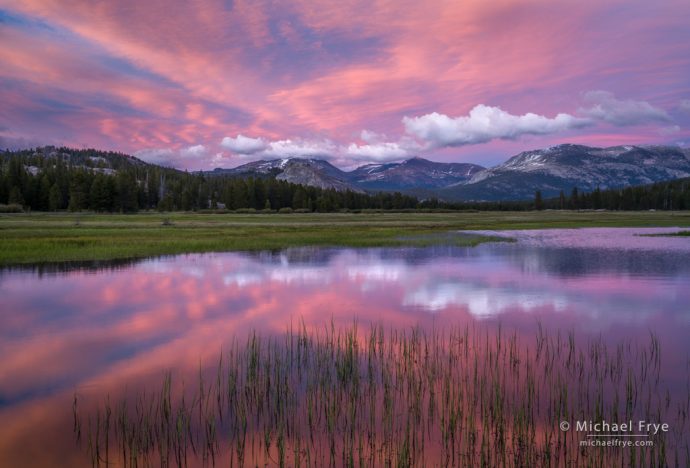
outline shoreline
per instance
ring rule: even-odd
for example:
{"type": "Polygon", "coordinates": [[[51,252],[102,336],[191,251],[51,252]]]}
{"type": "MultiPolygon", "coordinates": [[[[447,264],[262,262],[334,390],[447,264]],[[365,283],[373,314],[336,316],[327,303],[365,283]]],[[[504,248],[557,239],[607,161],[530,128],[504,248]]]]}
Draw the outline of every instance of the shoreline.
{"type": "MultiPolygon", "coordinates": [[[[669,212],[532,211],[528,212],[389,213],[217,214],[174,212],[170,213],[151,212],[132,214],[59,213],[0,214],[0,266],[6,266],[48,263],[130,259],[190,253],[271,250],[304,246],[331,247],[389,247],[447,245],[449,237],[437,235],[451,231],[478,231],[594,227],[677,227],[681,230],[690,226],[690,211],[669,212]]],[[[494,236],[452,236],[453,246],[474,246],[484,242],[503,240],[494,236]]]]}

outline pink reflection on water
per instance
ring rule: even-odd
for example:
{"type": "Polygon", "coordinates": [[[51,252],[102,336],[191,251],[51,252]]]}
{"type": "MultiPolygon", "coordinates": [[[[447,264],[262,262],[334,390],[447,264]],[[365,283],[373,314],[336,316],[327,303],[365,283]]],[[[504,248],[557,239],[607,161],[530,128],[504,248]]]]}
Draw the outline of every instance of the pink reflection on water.
{"type": "MultiPolygon", "coordinates": [[[[0,295],[3,305],[0,315],[0,419],[0,454],[18,466],[31,464],[30,447],[37,447],[59,430],[64,440],[48,450],[71,457],[75,448],[63,431],[70,429],[69,410],[73,392],[117,395],[126,385],[159,384],[164,369],[173,369],[183,375],[194,375],[201,365],[211,364],[235,336],[242,343],[251,329],[267,334],[279,334],[303,321],[309,329],[325,327],[331,322],[346,326],[356,319],[366,330],[372,321],[389,327],[408,328],[417,324],[443,326],[481,320],[489,325],[495,322],[532,338],[537,321],[552,329],[576,329],[585,336],[603,335],[610,343],[625,338],[647,339],[651,330],[660,336],[669,379],[674,368],[685,368],[690,347],[686,339],[690,330],[690,263],[685,248],[671,249],[660,268],[648,273],[636,260],[639,250],[620,249],[618,264],[590,262],[584,266],[592,271],[559,269],[564,263],[585,257],[582,250],[548,250],[535,245],[536,233],[526,233],[527,242],[513,245],[487,245],[474,249],[324,250],[298,249],[276,254],[224,254],[190,255],[150,260],[122,269],[40,276],[24,272],[3,273],[0,277],[0,295]]],[[[583,233],[564,230],[543,243],[550,248],[554,239],[564,242],[583,233]]],[[[667,238],[645,238],[643,242],[662,253],[667,238]]],[[[615,230],[618,245],[626,237],[615,230]]],[[[606,232],[587,237],[606,239],[606,232]]],[[[633,245],[639,245],[628,229],[633,245]]]]}

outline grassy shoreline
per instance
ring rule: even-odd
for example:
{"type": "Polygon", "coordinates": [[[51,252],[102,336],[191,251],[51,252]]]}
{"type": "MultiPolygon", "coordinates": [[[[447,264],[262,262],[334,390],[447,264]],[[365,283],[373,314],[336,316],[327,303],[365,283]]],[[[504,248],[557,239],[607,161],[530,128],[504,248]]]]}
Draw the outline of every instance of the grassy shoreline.
{"type": "MultiPolygon", "coordinates": [[[[112,214],[62,213],[0,214],[0,262],[1,266],[55,262],[140,258],[151,256],[203,252],[269,250],[300,246],[333,246],[372,247],[434,244],[433,237],[425,240],[426,235],[459,230],[483,230],[600,227],[648,227],[657,226],[690,227],[690,212],[590,212],[545,211],[541,212],[377,213],[239,214],[167,213],[112,214]]],[[[457,245],[471,246],[497,239],[489,236],[459,236],[453,241],[457,245]]],[[[447,238],[439,237],[442,243],[447,243],[447,238]]]]}

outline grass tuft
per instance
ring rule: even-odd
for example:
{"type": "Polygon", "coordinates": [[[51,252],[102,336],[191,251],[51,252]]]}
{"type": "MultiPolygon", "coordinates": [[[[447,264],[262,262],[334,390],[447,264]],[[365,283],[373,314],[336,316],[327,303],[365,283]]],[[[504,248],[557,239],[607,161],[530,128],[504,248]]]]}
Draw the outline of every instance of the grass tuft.
{"type": "Polygon", "coordinates": [[[95,406],[75,395],[73,428],[77,442],[86,439],[86,452],[93,465],[150,466],[154,465],[305,466],[686,466],[688,459],[688,421],[690,398],[675,400],[660,382],[661,344],[653,333],[647,342],[623,342],[611,347],[600,337],[580,342],[574,333],[548,332],[540,326],[532,339],[502,330],[493,333],[475,324],[438,329],[387,329],[375,324],[366,331],[356,323],[347,328],[327,327],[310,333],[303,324],[279,337],[251,333],[245,341],[235,340],[212,367],[200,369],[194,391],[174,383],[172,374],[166,373],[159,391],[143,391],[115,404],[109,397],[95,406]],[[636,450],[581,448],[584,433],[560,430],[560,423],[567,420],[573,428],[577,419],[618,423],[640,420],[669,423],[671,431],[653,436],[654,446],[636,450]]]}

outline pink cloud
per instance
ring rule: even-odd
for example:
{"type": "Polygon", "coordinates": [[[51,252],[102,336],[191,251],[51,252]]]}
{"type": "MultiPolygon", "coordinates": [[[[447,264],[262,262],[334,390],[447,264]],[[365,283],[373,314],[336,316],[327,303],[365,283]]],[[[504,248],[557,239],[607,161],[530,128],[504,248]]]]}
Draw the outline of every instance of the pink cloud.
{"type": "MultiPolygon", "coordinates": [[[[242,0],[229,4],[216,0],[201,3],[129,0],[94,4],[88,1],[28,0],[20,3],[0,0],[10,19],[2,25],[0,49],[0,80],[17,86],[0,91],[6,110],[0,111],[0,124],[5,138],[60,141],[132,152],[153,148],[166,148],[178,153],[199,143],[216,153],[224,136],[241,134],[272,141],[328,141],[364,154],[395,154],[403,116],[414,118],[434,113],[461,117],[480,104],[501,109],[512,115],[577,115],[579,109],[597,109],[583,102],[582,94],[594,90],[613,91],[621,102],[643,102],[674,121],[665,121],[667,131],[630,129],[618,132],[599,125],[573,132],[520,139],[508,145],[490,140],[480,152],[489,153],[550,144],[563,138],[601,139],[601,132],[622,137],[617,143],[629,143],[643,133],[646,142],[671,142],[688,137],[689,116],[680,104],[690,96],[690,33],[686,32],[690,11],[682,1],[670,0],[658,6],[639,0],[627,2],[484,2],[343,2],[299,1],[280,4],[242,0]],[[355,140],[363,128],[392,135],[392,141],[361,145],[355,140]],[[51,105],[66,99],[72,101],[74,109],[51,105]]],[[[599,120],[613,122],[612,107],[599,111],[599,120]]],[[[629,117],[629,108],[613,120],[629,117]]],[[[443,150],[430,156],[447,157],[443,150]]]]}

